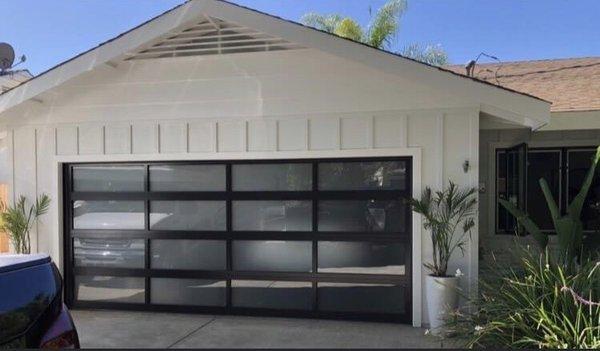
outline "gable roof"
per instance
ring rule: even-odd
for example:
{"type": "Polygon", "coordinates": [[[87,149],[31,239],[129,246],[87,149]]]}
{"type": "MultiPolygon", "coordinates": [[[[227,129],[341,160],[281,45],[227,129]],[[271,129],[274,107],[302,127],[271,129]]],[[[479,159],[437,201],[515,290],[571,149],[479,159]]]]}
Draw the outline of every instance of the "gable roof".
{"type": "Polygon", "coordinates": [[[124,33],[68,60],[44,72],[30,80],[0,95],[0,113],[10,108],[35,97],[85,72],[104,64],[113,65],[159,43],[190,26],[197,24],[198,17],[214,18],[252,27],[266,34],[275,35],[290,43],[304,47],[309,47],[360,62],[393,74],[401,73],[416,80],[427,78],[436,86],[453,91],[458,87],[474,91],[471,95],[489,98],[494,102],[513,99],[517,101],[496,104],[504,107],[493,106],[493,111],[497,112],[508,106],[512,109],[505,111],[508,119],[532,127],[536,127],[547,122],[549,117],[545,110],[548,102],[535,96],[464,75],[455,71],[426,64],[409,58],[324,32],[301,24],[222,0],[189,0],[155,17],[124,33]],[[535,107],[530,111],[523,113],[522,108],[535,107]]]}
{"type": "MultiPolygon", "coordinates": [[[[600,57],[580,58],[527,61],[485,64],[477,64],[474,71],[474,76],[479,79],[505,87],[531,94],[552,102],[551,112],[588,111],[600,110],[600,57]]],[[[448,66],[448,68],[458,73],[465,73],[465,68],[461,66],[448,66]]]]}
{"type": "MultiPolygon", "coordinates": [[[[296,25],[310,30],[315,31],[343,40],[347,41],[355,45],[360,45],[370,49],[375,50],[406,60],[441,71],[453,74],[463,78],[472,80],[479,83],[490,84],[485,80],[479,79],[475,77],[472,77],[458,71],[439,66],[435,66],[400,54],[383,49],[374,47],[362,42],[355,41],[349,38],[341,37],[331,33],[290,20],[274,15],[254,9],[225,0],[215,0],[221,2],[230,4],[244,9],[250,11],[296,25]]],[[[500,87],[508,91],[526,96],[543,101],[550,102],[535,95],[502,86],[500,87]]],[[[186,0],[190,2],[194,0],[186,0]]]]}

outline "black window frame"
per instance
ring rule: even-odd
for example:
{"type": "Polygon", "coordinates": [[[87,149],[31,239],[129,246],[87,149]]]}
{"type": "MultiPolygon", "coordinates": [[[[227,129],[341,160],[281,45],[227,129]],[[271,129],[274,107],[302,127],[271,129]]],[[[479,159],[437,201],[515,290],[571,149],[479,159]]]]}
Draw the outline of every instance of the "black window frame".
{"type": "MultiPolygon", "coordinates": [[[[528,188],[527,184],[528,176],[528,145],[524,142],[511,147],[502,149],[496,152],[496,170],[495,187],[496,191],[495,228],[497,232],[500,231],[500,219],[499,215],[500,209],[498,202],[500,192],[498,188],[499,183],[500,163],[500,155],[504,154],[505,171],[504,180],[505,200],[514,202],[517,207],[522,208],[527,208],[528,188]]],[[[504,225],[507,227],[511,226],[518,230],[514,217],[510,216],[506,216],[504,225]]]]}
{"type": "Polygon", "coordinates": [[[409,206],[403,203],[406,221],[403,230],[396,232],[318,232],[318,205],[320,200],[396,200],[402,202],[412,195],[412,157],[351,157],[341,158],[254,160],[186,161],[72,163],[63,165],[64,242],[65,300],[68,306],[74,308],[99,308],[133,310],[278,316],[367,320],[412,323],[412,214],[409,206]],[[406,245],[405,275],[338,273],[318,273],[318,245],[319,241],[345,241],[399,243],[406,245]],[[312,271],[307,273],[297,272],[278,272],[234,271],[232,264],[232,246],[234,240],[259,240],[312,241],[312,271]],[[312,230],[300,232],[234,231],[232,225],[232,202],[238,200],[312,200],[312,230]],[[318,307],[318,286],[320,282],[326,283],[389,284],[402,287],[404,291],[405,314],[374,313],[334,312],[321,311],[318,307]],[[338,162],[378,162],[382,161],[401,161],[406,163],[406,186],[404,190],[351,190],[319,191],[318,186],[319,163],[338,162]],[[226,231],[178,231],[150,230],[149,223],[150,203],[154,200],[226,200],[227,216],[226,231]],[[153,239],[202,239],[226,241],[226,270],[219,271],[152,269],[151,264],[151,244],[153,239]],[[232,280],[265,280],[310,282],[312,286],[312,307],[310,311],[265,309],[261,308],[244,308],[232,306],[232,280]],[[236,164],[283,164],[289,163],[310,163],[312,167],[312,191],[232,191],[232,167],[236,164]],[[144,200],[145,230],[74,230],[73,225],[73,202],[77,200],[144,200]],[[145,239],[145,261],[144,269],[92,267],[75,267],[73,248],[74,237],[93,238],[120,238],[145,239]],[[194,192],[154,192],[150,190],[149,173],[150,165],[224,164],[226,168],[226,191],[194,192]],[[227,281],[225,307],[184,306],[151,304],[151,278],[223,279],[227,281]],[[144,192],[73,192],[73,167],[79,165],[141,165],[145,165],[144,192]],[[145,277],[145,300],[143,304],[79,301],[75,297],[73,281],[76,275],[98,276],[145,277]]]}
{"type": "MultiPolygon", "coordinates": [[[[569,191],[568,187],[569,181],[569,164],[568,153],[574,151],[595,151],[597,146],[545,146],[543,147],[529,147],[527,152],[552,151],[559,152],[560,157],[559,180],[559,196],[557,204],[561,214],[565,214],[567,208],[569,203],[569,191]]],[[[494,198],[495,204],[494,227],[496,235],[514,235],[514,232],[499,228],[499,213],[501,205],[498,203],[499,195],[498,183],[499,177],[499,162],[501,153],[505,153],[508,148],[495,148],[495,172],[494,176],[495,184],[495,191],[494,198]]],[[[536,181],[535,184],[527,184],[528,191],[534,187],[540,187],[536,181]]],[[[551,235],[556,233],[552,230],[541,230],[551,235]]],[[[583,232],[592,232],[595,230],[586,230],[583,232]]],[[[544,202],[543,206],[547,206],[544,202]]],[[[529,168],[529,161],[527,165],[529,168]]]]}

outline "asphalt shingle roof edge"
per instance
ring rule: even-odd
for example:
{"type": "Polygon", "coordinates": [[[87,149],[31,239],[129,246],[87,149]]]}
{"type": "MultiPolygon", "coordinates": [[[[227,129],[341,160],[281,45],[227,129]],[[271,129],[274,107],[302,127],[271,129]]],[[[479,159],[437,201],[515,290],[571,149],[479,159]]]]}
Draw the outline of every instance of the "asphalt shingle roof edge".
{"type": "MultiPolygon", "coordinates": [[[[552,101],[551,112],[575,112],[600,111],[600,56],[566,58],[480,63],[475,66],[473,73],[478,79],[488,81],[494,84],[503,86],[544,98],[545,100],[552,101]]],[[[462,65],[449,65],[444,68],[460,73],[466,70],[462,65]]]]}

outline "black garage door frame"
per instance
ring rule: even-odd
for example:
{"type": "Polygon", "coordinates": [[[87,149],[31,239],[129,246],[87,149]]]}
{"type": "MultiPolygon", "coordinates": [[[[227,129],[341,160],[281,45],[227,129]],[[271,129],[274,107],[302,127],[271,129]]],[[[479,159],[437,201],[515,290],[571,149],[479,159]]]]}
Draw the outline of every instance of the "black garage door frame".
{"type": "Polygon", "coordinates": [[[404,200],[412,195],[412,157],[375,157],[349,158],[237,160],[207,161],[70,163],[63,165],[64,244],[65,302],[71,308],[104,309],[246,315],[340,319],[412,323],[412,216],[408,204],[403,209],[406,224],[401,232],[328,232],[318,231],[318,203],[323,200],[404,200]],[[318,241],[342,241],[384,243],[402,243],[405,248],[405,275],[342,273],[318,273],[318,241]],[[312,200],[312,230],[299,232],[232,231],[232,204],[233,200],[312,200]],[[265,240],[312,241],[312,272],[273,272],[237,271],[232,269],[232,244],[234,240],[265,240]],[[406,184],[403,190],[370,190],[320,191],[318,187],[319,165],[328,162],[377,162],[382,161],[403,161],[406,165],[406,184]],[[333,312],[319,310],[318,283],[380,284],[391,285],[403,288],[405,305],[403,314],[381,313],[333,312]],[[226,202],[226,232],[205,231],[178,231],[150,230],[150,200],[221,200],[226,202]],[[187,239],[226,240],[226,271],[200,271],[155,269],[150,267],[150,247],[152,239],[187,239]],[[312,284],[312,310],[283,310],[260,308],[245,308],[232,306],[232,280],[269,280],[285,282],[306,282],[312,284]],[[312,191],[232,191],[232,166],[240,164],[287,164],[292,163],[312,163],[312,191]],[[73,229],[73,203],[78,200],[143,200],[145,224],[144,230],[107,230],[73,229]],[[143,239],[145,243],[144,268],[76,267],[73,248],[75,238],[96,238],[143,239]],[[226,166],[226,192],[150,192],[150,166],[160,165],[212,165],[226,166]],[[226,305],[222,307],[210,307],[183,305],[163,305],[151,303],[151,278],[217,279],[226,281],[226,305]],[[145,165],[144,192],[73,192],[73,167],[83,165],[114,166],[145,165]],[[145,303],[131,303],[84,301],[76,300],[75,291],[75,275],[123,277],[141,277],[145,279],[145,303]]]}

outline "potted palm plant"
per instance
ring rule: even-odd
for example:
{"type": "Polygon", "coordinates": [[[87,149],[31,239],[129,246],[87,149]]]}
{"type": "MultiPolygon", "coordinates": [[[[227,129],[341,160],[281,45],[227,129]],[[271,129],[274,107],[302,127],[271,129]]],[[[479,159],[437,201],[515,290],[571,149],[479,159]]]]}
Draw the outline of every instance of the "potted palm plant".
{"type": "Polygon", "coordinates": [[[18,200],[13,206],[9,206],[3,202],[0,206],[0,229],[8,235],[14,249],[17,254],[27,254],[31,253],[30,232],[37,219],[48,211],[50,203],[50,199],[48,195],[44,194],[35,200],[37,201],[32,205],[26,208],[26,197],[20,196],[18,200]]]}
{"type": "Polygon", "coordinates": [[[475,218],[477,202],[475,188],[460,189],[455,183],[451,182],[445,190],[434,192],[428,186],[423,192],[421,199],[411,199],[410,204],[413,211],[422,215],[424,228],[430,232],[433,249],[433,255],[432,262],[423,265],[431,272],[426,278],[426,299],[431,330],[438,330],[443,323],[449,310],[455,310],[458,306],[458,287],[460,271],[453,275],[448,275],[448,264],[452,256],[457,249],[464,255],[465,246],[470,238],[471,229],[475,226],[475,218]]]}

